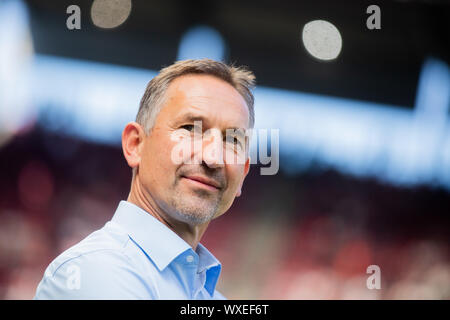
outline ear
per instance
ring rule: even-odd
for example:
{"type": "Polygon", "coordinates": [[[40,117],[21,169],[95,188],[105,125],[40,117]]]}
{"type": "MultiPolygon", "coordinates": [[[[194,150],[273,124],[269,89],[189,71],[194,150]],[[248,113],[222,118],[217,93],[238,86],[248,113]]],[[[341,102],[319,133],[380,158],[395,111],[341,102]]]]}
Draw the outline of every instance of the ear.
{"type": "Polygon", "coordinates": [[[143,145],[145,136],[146,136],[142,126],[135,122],[129,122],[125,127],[122,134],[122,147],[125,158],[128,164],[131,168],[135,168],[139,166],[141,159],[141,152],[143,145]]]}
{"type": "Polygon", "coordinates": [[[244,166],[244,175],[239,186],[237,193],[236,192],[236,197],[239,197],[242,193],[242,189],[243,183],[249,171],[250,167],[250,157],[248,157],[244,166]]]}

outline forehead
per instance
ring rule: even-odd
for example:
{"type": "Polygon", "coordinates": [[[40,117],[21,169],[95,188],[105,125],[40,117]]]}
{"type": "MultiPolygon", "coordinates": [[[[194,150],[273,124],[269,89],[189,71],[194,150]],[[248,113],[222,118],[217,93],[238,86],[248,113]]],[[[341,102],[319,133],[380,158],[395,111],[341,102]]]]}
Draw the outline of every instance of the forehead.
{"type": "Polygon", "coordinates": [[[249,124],[249,113],[247,105],[244,99],[238,91],[229,83],[214,76],[201,74],[189,74],[178,77],[171,82],[166,93],[166,101],[165,106],[160,112],[170,113],[171,119],[177,119],[182,117],[189,113],[204,118],[204,121],[222,125],[232,127],[248,128],[249,124]]]}

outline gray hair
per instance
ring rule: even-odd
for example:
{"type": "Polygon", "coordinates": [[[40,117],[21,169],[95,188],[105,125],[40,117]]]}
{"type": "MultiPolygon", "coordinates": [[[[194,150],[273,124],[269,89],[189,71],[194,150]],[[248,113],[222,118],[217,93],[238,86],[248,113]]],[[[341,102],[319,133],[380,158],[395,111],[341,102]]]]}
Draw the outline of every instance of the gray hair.
{"type": "Polygon", "coordinates": [[[249,127],[253,129],[255,120],[254,111],[254,98],[252,91],[255,85],[255,77],[253,73],[244,67],[237,67],[220,62],[205,58],[205,59],[194,59],[178,61],[171,65],[162,69],[148,84],[145,92],[140,102],[140,106],[136,118],[136,122],[142,125],[147,135],[149,134],[155,123],[157,116],[164,104],[165,98],[165,94],[169,85],[175,78],[188,74],[202,74],[211,75],[223,80],[230,84],[239,92],[246,102],[249,112],[249,127]]]}

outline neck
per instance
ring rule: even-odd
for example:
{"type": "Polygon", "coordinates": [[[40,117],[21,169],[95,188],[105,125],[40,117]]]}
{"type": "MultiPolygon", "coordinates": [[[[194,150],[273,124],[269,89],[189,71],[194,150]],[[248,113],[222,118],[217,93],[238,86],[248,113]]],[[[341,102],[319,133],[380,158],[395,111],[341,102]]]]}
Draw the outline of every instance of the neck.
{"type": "Polygon", "coordinates": [[[209,222],[199,225],[191,225],[184,222],[173,219],[159,207],[150,194],[145,191],[139,180],[139,176],[137,174],[132,181],[131,190],[127,199],[127,201],[136,205],[165,225],[185,241],[195,250],[209,223],[209,222]]]}

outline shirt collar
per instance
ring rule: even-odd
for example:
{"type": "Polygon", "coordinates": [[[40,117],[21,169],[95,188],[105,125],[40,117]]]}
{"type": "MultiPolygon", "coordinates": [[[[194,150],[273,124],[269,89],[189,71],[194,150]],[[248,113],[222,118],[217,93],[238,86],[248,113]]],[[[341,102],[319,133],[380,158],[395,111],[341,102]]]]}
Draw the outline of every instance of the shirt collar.
{"type": "Polygon", "coordinates": [[[206,280],[204,286],[211,296],[213,296],[215,288],[221,272],[221,266],[220,262],[216,259],[214,255],[209,252],[200,242],[197,246],[196,252],[199,257],[199,263],[198,272],[202,272],[206,269],[206,280]]]}
{"type": "Polygon", "coordinates": [[[206,269],[208,269],[215,266],[220,266],[221,264],[211,252],[204,246],[200,243],[197,246],[196,253],[198,254],[199,258],[199,263],[198,272],[202,272],[206,269]]]}
{"type": "MultiPolygon", "coordinates": [[[[127,201],[120,201],[119,205],[112,219],[112,220],[124,228],[132,239],[152,260],[156,265],[160,271],[164,270],[174,259],[187,250],[193,251],[191,246],[174,232],[150,214],[134,204],[127,201]]],[[[210,287],[214,288],[221,270],[221,265],[214,255],[207,250],[200,242],[195,252],[198,256],[199,261],[198,272],[202,272],[207,269],[207,278],[212,279],[204,285],[210,292],[210,287]]]]}

